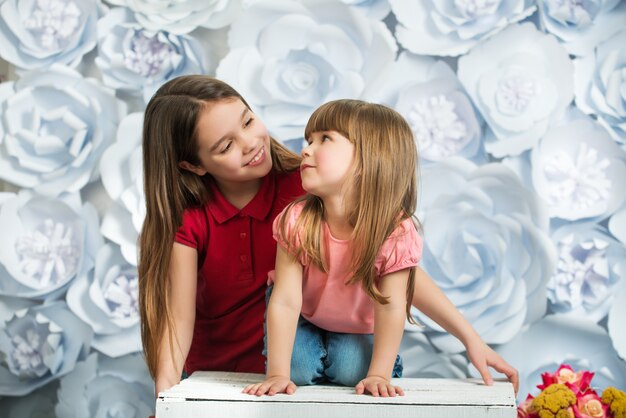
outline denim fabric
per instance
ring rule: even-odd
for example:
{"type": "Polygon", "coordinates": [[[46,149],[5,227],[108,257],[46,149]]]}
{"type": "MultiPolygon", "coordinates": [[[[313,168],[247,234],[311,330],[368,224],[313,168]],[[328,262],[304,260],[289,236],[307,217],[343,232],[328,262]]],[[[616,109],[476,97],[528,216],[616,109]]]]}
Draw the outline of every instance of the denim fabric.
{"type": "MultiPolygon", "coordinates": [[[[297,327],[291,362],[291,380],[297,385],[311,385],[327,381],[333,383],[345,386],[354,386],[367,375],[373,349],[373,334],[352,334],[327,331],[316,326],[300,316],[297,327]]],[[[395,362],[392,377],[401,377],[403,368],[402,361],[398,354],[395,362]]],[[[267,356],[267,348],[266,326],[265,326],[263,355],[267,356]]],[[[272,291],[271,285],[266,292],[266,302],[268,302],[272,291]]]]}

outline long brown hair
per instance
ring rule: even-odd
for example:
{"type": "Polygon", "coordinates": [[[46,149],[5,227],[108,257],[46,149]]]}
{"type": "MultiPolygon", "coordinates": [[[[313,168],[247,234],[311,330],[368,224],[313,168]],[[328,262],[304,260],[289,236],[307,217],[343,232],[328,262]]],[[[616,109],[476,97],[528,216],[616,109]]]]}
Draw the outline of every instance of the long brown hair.
{"type": "MultiPolygon", "coordinates": [[[[327,103],[318,108],[310,118],[305,129],[305,137],[309,138],[312,133],[323,131],[336,131],[350,140],[355,145],[355,163],[351,187],[355,201],[348,214],[348,221],[353,228],[352,237],[352,266],[353,275],[348,283],[359,283],[372,299],[383,304],[389,303],[376,287],[375,261],[380,248],[402,221],[413,216],[416,208],[417,194],[417,174],[418,166],[417,149],[411,128],[400,114],[386,106],[355,100],[335,100],[327,103]]],[[[321,198],[309,194],[290,205],[287,210],[299,202],[304,201],[303,209],[294,230],[300,234],[300,245],[296,247],[295,240],[286,233],[285,223],[286,215],[279,221],[279,232],[287,243],[291,243],[290,251],[299,259],[302,255],[323,271],[327,270],[320,233],[324,216],[323,202],[321,198]]],[[[406,313],[409,321],[414,322],[410,312],[415,276],[415,267],[410,270],[406,294],[407,300],[406,313]]],[[[414,223],[419,227],[419,222],[414,217],[414,223]]]]}
{"type": "MultiPolygon", "coordinates": [[[[248,104],[238,92],[226,83],[211,77],[202,75],[189,75],[176,78],[164,84],[152,97],[145,111],[142,142],[144,188],[146,203],[146,214],[139,240],[139,301],[143,350],[150,373],[155,379],[160,350],[161,338],[166,328],[169,332],[169,345],[173,349],[174,339],[174,327],[169,299],[171,282],[169,275],[170,260],[175,234],[182,222],[183,213],[186,208],[203,205],[211,198],[207,182],[214,181],[209,174],[201,177],[179,167],[181,161],[199,165],[196,126],[199,115],[208,103],[240,99],[249,108],[248,104]]],[[[281,173],[299,168],[300,158],[271,138],[271,154],[274,170],[281,173]]]]}

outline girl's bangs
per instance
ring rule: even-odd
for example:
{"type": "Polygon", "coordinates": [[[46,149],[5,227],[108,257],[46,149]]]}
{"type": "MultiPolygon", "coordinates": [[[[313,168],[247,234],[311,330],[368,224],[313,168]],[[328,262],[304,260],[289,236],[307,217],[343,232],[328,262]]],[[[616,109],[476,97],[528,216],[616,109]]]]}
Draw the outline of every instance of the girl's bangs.
{"type": "Polygon", "coordinates": [[[354,118],[354,114],[357,107],[345,101],[333,101],[325,104],[318,108],[311,116],[305,128],[304,137],[309,138],[312,133],[326,131],[336,131],[347,138],[351,138],[349,134],[350,130],[351,122],[354,118]]]}

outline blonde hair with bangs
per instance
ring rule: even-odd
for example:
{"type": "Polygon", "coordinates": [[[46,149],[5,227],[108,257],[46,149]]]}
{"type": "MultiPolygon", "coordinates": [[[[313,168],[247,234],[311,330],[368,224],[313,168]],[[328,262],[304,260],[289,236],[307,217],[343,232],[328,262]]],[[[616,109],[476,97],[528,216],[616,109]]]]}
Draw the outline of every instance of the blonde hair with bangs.
{"type": "MultiPolygon", "coordinates": [[[[323,131],[336,131],[351,141],[355,147],[355,162],[352,189],[355,202],[348,215],[348,221],[354,229],[352,233],[353,252],[352,265],[353,276],[347,283],[352,284],[358,283],[373,300],[382,304],[389,303],[376,287],[376,277],[374,268],[376,257],[384,243],[403,220],[413,216],[416,208],[418,159],[416,146],[412,131],[405,119],[397,112],[385,106],[361,101],[344,99],[328,102],[317,109],[310,118],[305,129],[305,137],[309,138],[312,133],[323,131]]],[[[304,201],[304,206],[293,233],[299,234],[301,244],[296,246],[294,236],[287,235],[284,215],[279,222],[279,234],[290,246],[289,251],[297,258],[304,256],[323,271],[327,271],[321,237],[322,223],[324,219],[324,208],[322,198],[309,194],[288,206],[289,211],[296,203],[304,201]]],[[[415,268],[411,268],[407,288],[407,318],[413,322],[410,312],[415,276],[415,268]]],[[[419,222],[414,218],[417,227],[419,222]]]]}

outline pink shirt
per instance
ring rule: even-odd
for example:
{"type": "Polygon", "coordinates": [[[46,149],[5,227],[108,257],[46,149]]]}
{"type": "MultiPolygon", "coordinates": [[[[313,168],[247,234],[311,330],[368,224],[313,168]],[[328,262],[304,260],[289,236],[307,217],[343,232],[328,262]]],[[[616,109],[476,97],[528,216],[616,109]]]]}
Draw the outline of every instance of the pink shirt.
{"type": "MultiPolygon", "coordinates": [[[[327,224],[323,224],[322,238],[328,251],[328,273],[324,273],[305,259],[300,260],[303,266],[303,298],[301,314],[306,319],[320,328],[333,332],[363,334],[372,334],[374,330],[374,303],[359,284],[345,284],[352,276],[350,271],[351,241],[337,239],[333,237],[327,224]]],[[[378,278],[400,270],[417,266],[422,255],[422,241],[411,219],[405,219],[384,243],[377,256],[374,268],[378,278]]],[[[287,248],[286,243],[278,238],[278,220],[284,216],[288,216],[286,223],[287,234],[293,229],[305,203],[296,204],[289,213],[284,210],[276,217],[273,226],[273,237],[283,248],[287,248]]],[[[270,271],[269,276],[269,283],[273,283],[275,271],[270,271]]],[[[296,239],[299,245],[299,234],[296,239]]]]}

